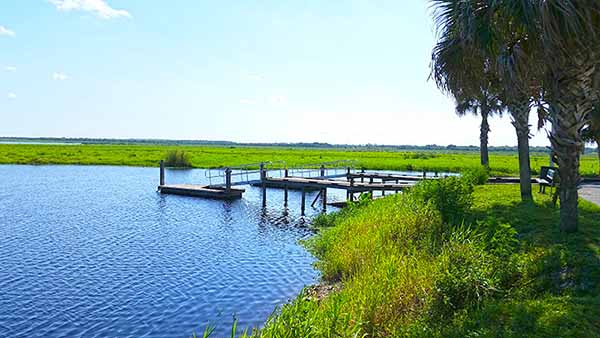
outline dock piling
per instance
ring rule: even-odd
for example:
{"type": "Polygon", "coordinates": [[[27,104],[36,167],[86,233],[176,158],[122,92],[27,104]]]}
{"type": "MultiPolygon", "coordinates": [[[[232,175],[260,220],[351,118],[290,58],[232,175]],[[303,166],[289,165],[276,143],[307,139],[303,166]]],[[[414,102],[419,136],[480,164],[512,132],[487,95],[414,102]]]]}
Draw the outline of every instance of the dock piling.
{"type": "Polygon", "coordinates": [[[227,168],[225,169],[226,191],[229,192],[231,191],[231,177],[232,171],[230,168],[227,168]]]}
{"type": "Polygon", "coordinates": [[[301,215],[304,216],[305,214],[305,205],[306,195],[306,191],[303,187],[302,189],[301,206],[301,215]]]}
{"type": "Polygon", "coordinates": [[[327,206],[327,190],[326,188],[322,190],[322,198],[323,212],[326,212],[327,206]]]}
{"type": "MultiPolygon", "coordinates": [[[[284,206],[287,207],[288,205],[288,188],[286,184],[284,187],[284,206]]],[[[284,177],[289,177],[289,173],[288,168],[285,168],[284,173],[284,177]]]]}
{"type": "Polygon", "coordinates": [[[261,162],[260,165],[260,176],[262,192],[262,202],[263,208],[265,208],[267,203],[266,190],[266,174],[265,167],[263,162],[261,162]]]}
{"type": "Polygon", "coordinates": [[[165,171],[164,160],[161,160],[160,163],[160,184],[158,185],[163,186],[165,185],[165,171]]]}

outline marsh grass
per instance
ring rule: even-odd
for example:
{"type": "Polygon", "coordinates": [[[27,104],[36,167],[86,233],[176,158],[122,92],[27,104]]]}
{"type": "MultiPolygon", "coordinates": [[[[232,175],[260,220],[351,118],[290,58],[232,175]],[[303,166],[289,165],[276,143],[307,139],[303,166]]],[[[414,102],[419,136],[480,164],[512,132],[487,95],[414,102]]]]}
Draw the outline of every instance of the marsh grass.
{"type": "MultiPolygon", "coordinates": [[[[450,152],[372,151],[345,149],[312,149],[277,147],[236,147],[190,146],[138,145],[105,145],[101,144],[69,145],[0,144],[0,164],[67,164],[143,166],[156,167],[167,151],[174,150],[182,150],[189,154],[190,161],[196,168],[212,168],[270,161],[285,161],[288,166],[339,160],[356,160],[358,167],[375,170],[407,170],[436,172],[460,172],[466,169],[480,167],[479,152],[450,152]]],[[[518,176],[518,159],[516,153],[490,153],[490,175],[501,176],[518,176]]],[[[596,176],[598,172],[598,160],[594,154],[587,154],[581,158],[581,174],[585,176],[596,176]]],[[[531,153],[531,169],[536,176],[540,167],[548,164],[548,155],[543,153],[531,153]]]]}
{"type": "Polygon", "coordinates": [[[165,166],[169,167],[178,168],[191,168],[192,164],[190,159],[190,155],[186,151],[182,150],[169,150],[166,155],[165,160],[165,166]]]}
{"type": "MultiPolygon", "coordinates": [[[[600,207],[581,201],[581,227],[578,233],[568,235],[560,232],[558,226],[559,210],[552,206],[549,195],[535,194],[535,202],[522,203],[517,185],[485,185],[471,187],[472,197],[470,203],[458,203],[453,207],[461,209],[462,221],[444,221],[446,202],[440,204],[434,187],[423,188],[427,193],[408,193],[370,202],[335,216],[322,216],[319,234],[305,244],[318,259],[317,266],[322,272],[323,283],[341,283],[342,288],[321,299],[315,299],[305,292],[283,307],[268,320],[264,328],[253,333],[253,337],[600,337],[600,207]]],[[[445,191],[462,191],[465,179],[452,179],[436,187],[445,191]]]]}

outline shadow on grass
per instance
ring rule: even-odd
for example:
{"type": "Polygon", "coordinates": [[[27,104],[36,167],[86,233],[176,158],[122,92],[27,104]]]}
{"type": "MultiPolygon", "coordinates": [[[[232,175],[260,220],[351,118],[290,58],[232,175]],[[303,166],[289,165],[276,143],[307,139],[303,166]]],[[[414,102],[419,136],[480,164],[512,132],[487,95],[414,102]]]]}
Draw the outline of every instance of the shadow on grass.
{"type": "MultiPolygon", "coordinates": [[[[497,198],[485,200],[476,199],[472,215],[473,220],[496,223],[508,223],[517,230],[519,238],[519,248],[515,258],[519,267],[519,280],[507,297],[486,302],[480,308],[469,311],[457,322],[451,335],[462,335],[492,337],[600,337],[600,207],[586,201],[580,201],[579,232],[572,234],[561,232],[558,225],[559,209],[553,206],[548,195],[534,194],[535,202],[523,202],[519,200],[518,187],[509,186],[501,188],[493,187],[497,192],[497,198]]],[[[481,187],[480,192],[490,193],[489,187],[481,187]]]]}

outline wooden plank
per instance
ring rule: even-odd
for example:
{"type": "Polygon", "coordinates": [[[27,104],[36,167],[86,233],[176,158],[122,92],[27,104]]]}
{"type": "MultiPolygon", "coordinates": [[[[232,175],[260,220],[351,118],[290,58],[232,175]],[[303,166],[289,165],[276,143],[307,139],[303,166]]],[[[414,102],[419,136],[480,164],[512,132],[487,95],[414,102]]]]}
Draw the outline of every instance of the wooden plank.
{"type": "Polygon", "coordinates": [[[408,188],[414,185],[414,182],[401,182],[398,184],[376,183],[364,183],[356,182],[354,183],[345,181],[309,178],[288,177],[286,178],[267,178],[266,181],[268,184],[272,182],[272,186],[287,186],[290,188],[329,188],[346,190],[356,192],[360,192],[374,190],[384,190],[396,191],[408,188]]]}
{"type": "Polygon", "coordinates": [[[243,193],[246,190],[231,188],[229,191],[223,188],[186,184],[174,184],[172,185],[163,185],[159,186],[159,191],[164,194],[170,194],[188,196],[201,197],[219,199],[236,199],[241,198],[243,193]]]}

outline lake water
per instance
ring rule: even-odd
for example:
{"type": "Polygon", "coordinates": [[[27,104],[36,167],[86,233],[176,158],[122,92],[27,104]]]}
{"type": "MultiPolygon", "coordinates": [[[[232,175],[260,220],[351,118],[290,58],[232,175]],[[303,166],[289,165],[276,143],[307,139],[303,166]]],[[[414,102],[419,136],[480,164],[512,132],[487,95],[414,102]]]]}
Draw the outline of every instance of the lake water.
{"type": "MultiPolygon", "coordinates": [[[[194,332],[201,333],[208,324],[216,325],[217,337],[230,330],[234,313],[241,327],[260,326],[276,307],[295,297],[303,287],[318,280],[318,273],[311,267],[314,260],[297,242],[312,235],[306,224],[320,210],[308,208],[308,218],[300,217],[300,192],[290,192],[289,209],[283,207],[282,191],[269,189],[267,208],[263,209],[260,189],[249,187],[242,200],[227,202],[157,194],[158,169],[146,168],[91,166],[0,166],[0,322],[0,337],[188,337],[194,332]]],[[[203,170],[167,171],[167,182],[201,183],[206,181],[203,170]]],[[[309,193],[309,204],[317,193],[309,193]]]]}

